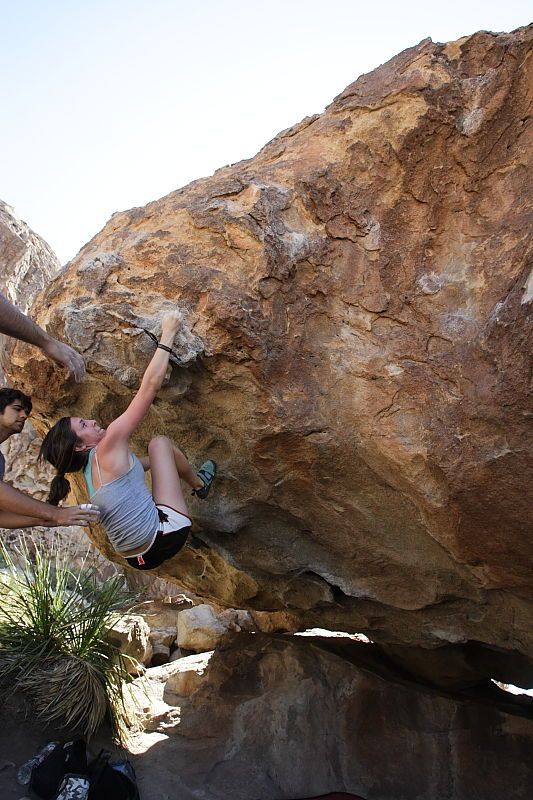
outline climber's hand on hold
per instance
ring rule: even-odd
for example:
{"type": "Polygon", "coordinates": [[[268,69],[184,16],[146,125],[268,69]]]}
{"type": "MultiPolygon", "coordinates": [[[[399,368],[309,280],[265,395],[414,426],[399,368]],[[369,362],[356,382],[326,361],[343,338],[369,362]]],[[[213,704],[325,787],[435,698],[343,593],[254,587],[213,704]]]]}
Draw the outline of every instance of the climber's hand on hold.
{"type": "Polygon", "coordinates": [[[171,344],[175,336],[181,325],[183,317],[181,312],[178,308],[164,313],[161,322],[161,341],[166,344],[169,338],[171,344]]]}

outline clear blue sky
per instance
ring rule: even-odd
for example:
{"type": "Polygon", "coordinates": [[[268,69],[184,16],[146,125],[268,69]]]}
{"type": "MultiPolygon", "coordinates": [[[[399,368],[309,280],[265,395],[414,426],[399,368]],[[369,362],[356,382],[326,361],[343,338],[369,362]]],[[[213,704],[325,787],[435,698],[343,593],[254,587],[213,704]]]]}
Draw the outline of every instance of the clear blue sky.
{"type": "Polygon", "coordinates": [[[142,205],[224,165],[252,156],[278,132],[309,115],[320,111],[349,83],[428,35],[435,41],[449,41],[479,30],[508,31],[530,22],[531,4],[521,0],[451,0],[418,2],[414,0],[271,0],[261,3],[250,0],[73,0],[0,0],[1,51],[0,198],[15,207],[16,212],[50,243],[64,264],[102,227],[113,212],[142,205]]]}

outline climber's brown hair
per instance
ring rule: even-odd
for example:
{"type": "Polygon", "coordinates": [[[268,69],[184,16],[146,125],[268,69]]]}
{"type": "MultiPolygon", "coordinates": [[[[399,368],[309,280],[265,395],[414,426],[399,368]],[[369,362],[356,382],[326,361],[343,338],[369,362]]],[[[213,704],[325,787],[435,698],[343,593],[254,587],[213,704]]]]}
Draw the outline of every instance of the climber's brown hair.
{"type": "Polygon", "coordinates": [[[56,468],[58,472],[51,485],[48,501],[51,505],[56,505],[67,496],[70,490],[70,483],[65,477],[66,473],[78,472],[84,468],[87,462],[88,455],[86,451],[76,451],[76,446],[81,444],[71,425],[71,417],[63,417],[48,431],[41,445],[39,456],[40,461],[46,460],[56,468]]]}

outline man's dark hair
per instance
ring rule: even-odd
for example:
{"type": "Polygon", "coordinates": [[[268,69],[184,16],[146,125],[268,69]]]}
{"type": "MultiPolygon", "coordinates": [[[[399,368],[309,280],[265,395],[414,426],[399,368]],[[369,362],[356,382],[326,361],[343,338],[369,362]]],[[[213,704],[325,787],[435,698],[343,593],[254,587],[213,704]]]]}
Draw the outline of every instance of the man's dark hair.
{"type": "Polygon", "coordinates": [[[30,397],[18,390],[10,388],[0,388],[0,415],[4,412],[6,407],[16,401],[20,401],[19,402],[29,415],[32,409],[32,402],[30,397]]]}

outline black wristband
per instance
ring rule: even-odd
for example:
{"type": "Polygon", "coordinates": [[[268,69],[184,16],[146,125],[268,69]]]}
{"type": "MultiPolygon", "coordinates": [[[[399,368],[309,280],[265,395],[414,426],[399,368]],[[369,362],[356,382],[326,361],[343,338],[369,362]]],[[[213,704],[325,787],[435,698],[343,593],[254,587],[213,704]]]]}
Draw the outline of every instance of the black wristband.
{"type": "Polygon", "coordinates": [[[169,353],[170,354],[172,354],[172,349],[169,347],[161,343],[158,343],[156,349],[159,348],[169,353]]]}

